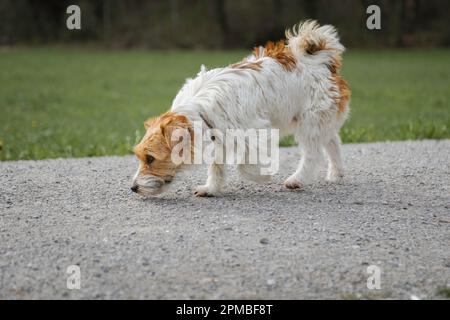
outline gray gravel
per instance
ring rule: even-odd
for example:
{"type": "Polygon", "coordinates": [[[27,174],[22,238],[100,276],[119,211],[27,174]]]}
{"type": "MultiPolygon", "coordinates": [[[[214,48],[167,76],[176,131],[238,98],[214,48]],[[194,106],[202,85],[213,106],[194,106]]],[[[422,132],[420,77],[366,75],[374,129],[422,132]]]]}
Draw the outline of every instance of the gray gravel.
{"type": "Polygon", "coordinates": [[[345,145],[343,150],[347,171],[346,179],[340,184],[319,183],[294,191],[284,190],[282,182],[294,168],[298,154],[294,148],[281,149],[282,170],[268,186],[244,183],[232,172],[225,195],[215,198],[195,198],[192,194],[193,187],[203,182],[205,170],[197,168],[183,174],[167,193],[156,198],[144,200],[129,191],[129,182],[136,168],[136,161],[132,156],[34,161],[0,162],[0,299],[45,298],[156,298],[240,299],[367,298],[445,298],[437,292],[450,284],[450,141],[424,141],[345,145]],[[66,286],[68,265],[79,265],[81,269],[81,290],[68,290],[66,286]],[[369,290],[366,285],[368,265],[381,267],[381,290],[369,290]]]}

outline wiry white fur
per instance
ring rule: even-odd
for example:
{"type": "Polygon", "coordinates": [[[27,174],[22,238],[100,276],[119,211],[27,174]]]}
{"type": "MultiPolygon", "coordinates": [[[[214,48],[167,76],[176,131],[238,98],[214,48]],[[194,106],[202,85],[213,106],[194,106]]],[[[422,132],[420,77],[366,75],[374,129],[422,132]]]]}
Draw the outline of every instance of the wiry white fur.
{"type": "MultiPolygon", "coordinates": [[[[215,128],[224,131],[231,128],[249,129],[278,128],[281,136],[294,134],[301,150],[302,156],[297,171],[286,180],[285,185],[290,188],[299,187],[311,177],[323,148],[329,159],[328,179],[335,180],[343,176],[340,152],[340,142],[338,132],[347,117],[348,107],[340,114],[334,99],[338,91],[334,82],[330,79],[331,73],[327,65],[332,63],[331,59],[345,50],[341,43],[333,26],[319,26],[315,21],[308,21],[286,32],[289,48],[295,56],[296,64],[295,69],[287,71],[276,59],[262,55],[248,57],[247,61],[251,62],[260,61],[262,66],[258,71],[247,68],[237,68],[230,66],[207,71],[203,66],[195,79],[189,79],[174,99],[171,110],[185,115],[192,121],[202,121],[201,115],[215,128]],[[309,55],[302,46],[305,39],[315,42],[325,41],[327,49],[309,55]]],[[[211,195],[220,191],[224,173],[223,165],[216,164],[210,168],[207,184],[197,189],[197,195],[211,195]]],[[[240,168],[246,175],[254,176],[256,171],[243,164],[240,168]]]]}
{"type": "Polygon", "coordinates": [[[287,30],[285,34],[291,49],[296,56],[305,56],[305,46],[302,45],[302,42],[307,42],[313,44],[318,45],[322,42],[326,43],[327,50],[324,52],[330,54],[336,53],[340,54],[344,52],[345,48],[340,42],[336,29],[333,26],[329,25],[320,26],[316,21],[308,20],[307,21],[300,23],[292,28],[287,30]]]}

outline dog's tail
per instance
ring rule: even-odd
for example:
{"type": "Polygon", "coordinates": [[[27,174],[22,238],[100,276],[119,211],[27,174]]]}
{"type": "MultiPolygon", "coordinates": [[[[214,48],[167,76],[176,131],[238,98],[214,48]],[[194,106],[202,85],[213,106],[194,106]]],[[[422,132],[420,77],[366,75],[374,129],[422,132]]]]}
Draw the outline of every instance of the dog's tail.
{"type": "Polygon", "coordinates": [[[345,48],[340,42],[336,29],[330,25],[326,25],[320,26],[315,20],[308,20],[295,25],[293,28],[286,30],[286,37],[288,41],[289,48],[299,62],[306,57],[317,56],[321,56],[329,59],[334,57],[340,60],[340,56],[344,52],[345,48]]]}

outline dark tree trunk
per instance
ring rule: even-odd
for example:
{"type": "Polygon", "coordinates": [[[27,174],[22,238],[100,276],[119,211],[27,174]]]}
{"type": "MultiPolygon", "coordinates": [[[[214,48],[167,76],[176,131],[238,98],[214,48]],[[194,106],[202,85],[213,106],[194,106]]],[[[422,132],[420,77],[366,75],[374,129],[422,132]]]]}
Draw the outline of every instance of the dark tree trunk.
{"type": "Polygon", "coordinates": [[[417,12],[417,5],[415,0],[401,0],[400,19],[400,31],[398,41],[398,45],[403,47],[411,45],[414,39],[414,35],[417,12]]]}
{"type": "Polygon", "coordinates": [[[215,10],[219,26],[222,36],[223,41],[223,45],[226,47],[230,47],[232,45],[231,41],[230,30],[226,13],[226,0],[215,0],[214,5],[215,3],[215,10]]]}

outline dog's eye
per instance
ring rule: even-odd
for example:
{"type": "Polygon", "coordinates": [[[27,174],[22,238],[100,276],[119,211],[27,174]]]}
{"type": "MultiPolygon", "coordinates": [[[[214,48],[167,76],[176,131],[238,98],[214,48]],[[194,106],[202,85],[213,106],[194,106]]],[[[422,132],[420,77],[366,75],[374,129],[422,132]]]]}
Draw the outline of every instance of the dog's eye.
{"type": "Polygon", "coordinates": [[[147,164],[151,164],[154,160],[156,158],[152,157],[154,156],[148,155],[146,157],[147,164]]]}

